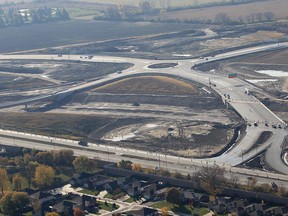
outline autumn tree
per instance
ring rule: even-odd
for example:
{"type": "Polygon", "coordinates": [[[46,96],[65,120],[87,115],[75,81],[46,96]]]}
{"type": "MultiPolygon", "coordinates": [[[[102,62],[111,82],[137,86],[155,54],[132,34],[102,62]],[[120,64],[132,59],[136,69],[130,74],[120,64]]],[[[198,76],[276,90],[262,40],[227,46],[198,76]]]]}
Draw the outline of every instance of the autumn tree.
{"type": "Polygon", "coordinates": [[[161,207],[161,216],[168,216],[169,215],[168,210],[168,208],[167,207],[163,207],[162,209],[161,207]]]}
{"type": "Polygon", "coordinates": [[[6,167],[8,164],[9,159],[6,157],[0,157],[0,168],[6,168],[6,167]]]}
{"type": "Polygon", "coordinates": [[[277,196],[281,197],[285,197],[287,194],[286,188],[283,186],[279,186],[276,195],[277,193],[277,196]]]}
{"type": "Polygon", "coordinates": [[[199,172],[197,172],[195,176],[200,182],[200,186],[205,190],[211,194],[215,196],[220,190],[220,188],[218,188],[226,182],[225,176],[224,178],[225,170],[217,165],[212,165],[214,166],[208,167],[210,166],[202,167],[199,172]]]}
{"type": "Polygon", "coordinates": [[[39,187],[41,188],[45,187],[50,186],[54,183],[55,173],[54,169],[52,167],[45,165],[40,165],[36,168],[35,173],[35,181],[38,186],[39,187]]]}
{"type": "Polygon", "coordinates": [[[74,211],[73,215],[76,216],[85,216],[85,212],[79,208],[75,208],[74,211]]]}
{"type": "Polygon", "coordinates": [[[9,181],[7,173],[8,172],[4,169],[0,169],[0,186],[2,194],[4,194],[4,190],[8,188],[9,186],[9,181]]]}
{"type": "Polygon", "coordinates": [[[172,204],[173,204],[173,206],[176,204],[180,204],[180,190],[176,188],[172,187],[174,188],[170,188],[167,192],[166,197],[166,201],[172,204]]]}
{"type": "Polygon", "coordinates": [[[60,215],[56,212],[49,212],[44,215],[46,216],[58,216],[60,215]]]}
{"type": "Polygon", "coordinates": [[[33,160],[33,158],[31,154],[29,153],[25,153],[23,157],[24,164],[26,165],[33,160]]]}
{"type": "Polygon", "coordinates": [[[16,191],[20,191],[21,190],[23,185],[24,185],[25,181],[25,179],[21,176],[17,174],[18,175],[14,175],[12,181],[12,185],[13,183],[14,188],[16,191]]]}
{"type": "Polygon", "coordinates": [[[22,168],[24,166],[24,162],[23,157],[17,156],[19,157],[15,157],[14,160],[17,166],[22,168]]]}
{"type": "Polygon", "coordinates": [[[7,192],[0,200],[2,212],[6,215],[16,215],[14,214],[18,211],[20,211],[26,207],[30,204],[30,200],[28,195],[27,193],[19,192],[7,192]]]}
{"type": "Polygon", "coordinates": [[[136,163],[133,163],[131,167],[133,171],[140,172],[142,169],[141,165],[136,163]]]}

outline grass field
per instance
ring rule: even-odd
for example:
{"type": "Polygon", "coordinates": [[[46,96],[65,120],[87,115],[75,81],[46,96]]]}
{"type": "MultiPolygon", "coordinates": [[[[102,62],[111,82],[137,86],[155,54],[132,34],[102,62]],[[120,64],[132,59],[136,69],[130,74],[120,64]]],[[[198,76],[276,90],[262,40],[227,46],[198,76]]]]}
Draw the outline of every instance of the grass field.
{"type": "Polygon", "coordinates": [[[98,88],[93,91],[105,93],[123,93],[121,94],[129,93],[136,94],[134,93],[143,94],[160,94],[169,95],[174,94],[181,95],[198,94],[198,88],[189,83],[179,80],[167,77],[157,76],[152,77],[144,76],[145,77],[130,78],[126,79],[110,84],[98,88]]]}

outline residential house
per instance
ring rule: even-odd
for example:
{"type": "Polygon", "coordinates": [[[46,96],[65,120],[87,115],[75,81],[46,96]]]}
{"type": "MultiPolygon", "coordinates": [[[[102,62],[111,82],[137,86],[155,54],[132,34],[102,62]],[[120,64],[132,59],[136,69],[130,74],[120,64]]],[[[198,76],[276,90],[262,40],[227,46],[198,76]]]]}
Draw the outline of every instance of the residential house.
{"type": "Polygon", "coordinates": [[[157,187],[156,183],[151,183],[153,184],[150,184],[142,188],[141,189],[143,196],[146,200],[150,200],[155,198],[157,189],[157,187]]]}
{"type": "Polygon", "coordinates": [[[104,185],[113,181],[108,177],[103,175],[94,175],[92,176],[83,183],[83,187],[90,189],[96,189],[101,190],[104,185]]]}
{"type": "Polygon", "coordinates": [[[228,203],[227,206],[227,211],[231,213],[237,213],[235,214],[240,215],[244,214],[244,207],[245,205],[243,200],[236,200],[236,201],[228,203]]]}
{"type": "Polygon", "coordinates": [[[260,216],[264,215],[263,206],[262,204],[251,204],[249,205],[244,208],[246,213],[246,215],[253,216],[260,216]]]}
{"type": "Polygon", "coordinates": [[[104,189],[109,193],[111,193],[118,187],[117,180],[114,180],[114,181],[107,183],[104,185],[104,189]]]}
{"type": "Polygon", "coordinates": [[[76,186],[81,186],[86,182],[90,180],[95,174],[87,173],[83,172],[81,173],[76,176],[71,178],[69,181],[70,184],[75,187],[76,186]]]}
{"type": "Polygon", "coordinates": [[[160,215],[156,209],[145,207],[143,207],[137,210],[133,210],[126,212],[125,212],[127,216],[158,216],[160,215]]]}
{"type": "Polygon", "coordinates": [[[128,195],[134,197],[134,196],[138,196],[140,194],[141,182],[139,180],[135,180],[137,181],[134,181],[128,184],[128,186],[126,188],[128,189],[126,190],[128,195]]]}

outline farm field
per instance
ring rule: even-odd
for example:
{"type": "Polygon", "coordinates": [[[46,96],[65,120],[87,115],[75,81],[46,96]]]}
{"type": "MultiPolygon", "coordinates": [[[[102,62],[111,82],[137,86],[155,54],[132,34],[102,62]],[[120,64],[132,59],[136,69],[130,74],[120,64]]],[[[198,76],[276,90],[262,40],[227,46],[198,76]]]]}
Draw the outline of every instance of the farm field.
{"type": "Polygon", "coordinates": [[[39,25],[30,25],[14,28],[8,28],[1,30],[0,38],[1,44],[0,49],[0,53],[46,48],[56,46],[69,45],[69,44],[93,42],[137,36],[170,32],[181,31],[193,27],[188,24],[155,23],[144,22],[140,23],[120,22],[97,21],[75,20],[71,20],[69,21],[43,24],[39,25]]]}
{"type": "MultiPolygon", "coordinates": [[[[199,1],[193,0],[170,0],[170,3],[171,7],[183,7],[200,4],[206,4],[218,2],[231,2],[231,0],[203,0],[199,1]]],[[[125,5],[138,6],[141,1],[142,0],[81,0],[79,1],[93,3],[110,4],[125,5]]],[[[155,2],[156,6],[159,6],[159,4],[157,0],[152,0],[155,2]]],[[[71,0],[76,2],[80,0],[78,0],[71,0]]]]}
{"type": "Polygon", "coordinates": [[[222,13],[226,13],[229,17],[233,19],[237,19],[241,17],[245,20],[246,16],[253,14],[262,13],[269,12],[267,11],[273,12],[278,19],[286,19],[288,16],[287,8],[288,8],[288,0],[276,0],[272,1],[261,1],[249,3],[248,4],[232,5],[212,7],[203,8],[199,9],[187,9],[167,12],[162,19],[168,19],[191,20],[195,19],[200,20],[205,20],[209,19],[213,20],[217,14],[222,13]]]}

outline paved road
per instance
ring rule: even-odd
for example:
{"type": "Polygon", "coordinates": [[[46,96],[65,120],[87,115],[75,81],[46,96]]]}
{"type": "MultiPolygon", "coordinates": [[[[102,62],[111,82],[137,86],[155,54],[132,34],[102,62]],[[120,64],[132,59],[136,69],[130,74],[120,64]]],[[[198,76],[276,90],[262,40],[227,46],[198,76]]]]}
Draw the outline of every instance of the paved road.
{"type": "MultiPolygon", "coordinates": [[[[281,158],[282,150],[281,146],[284,139],[287,134],[287,130],[281,129],[275,129],[265,126],[264,121],[270,124],[281,124],[283,127],[285,123],[269,110],[253,96],[245,94],[245,89],[252,86],[239,79],[229,79],[220,75],[214,74],[207,74],[198,72],[191,70],[191,66],[205,62],[213,61],[270,49],[278,48],[278,45],[264,45],[266,46],[255,47],[229,52],[213,57],[209,57],[209,60],[198,59],[184,60],[178,61],[178,66],[173,68],[159,69],[149,69],[147,65],[172,61],[166,61],[148,60],[128,58],[101,56],[93,57],[93,59],[86,59],[78,55],[68,55],[60,57],[53,55],[0,55],[0,59],[41,59],[52,60],[75,60],[101,62],[128,62],[135,65],[119,74],[110,74],[98,80],[82,84],[57,93],[59,95],[68,94],[88,88],[104,82],[122,77],[144,73],[157,73],[170,74],[197,81],[209,86],[209,81],[213,84],[211,87],[222,96],[223,100],[232,107],[249,123],[258,122],[259,126],[255,126],[247,127],[246,135],[234,145],[232,149],[220,156],[215,158],[203,160],[193,160],[193,163],[205,164],[224,164],[229,167],[237,165],[252,158],[260,152],[268,149],[265,158],[267,163],[274,169],[284,174],[288,174],[288,168],[283,162],[281,158]],[[269,140],[262,145],[249,151],[252,147],[263,131],[270,131],[274,134],[269,140]],[[230,94],[230,99],[224,96],[224,94],[230,94]]],[[[170,156],[156,154],[156,157],[169,159],[173,164],[168,168],[184,172],[186,168],[187,162],[191,163],[191,161],[184,158],[177,158],[177,162],[170,156]],[[180,164],[174,167],[175,163],[180,164]]],[[[118,160],[122,158],[123,150],[113,149],[116,154],[112,157],[118,160]]],[[[82,150],[75,154],[85,154],[92,157],[96,153],[82,150]]],[[[154,167],[160,162],[150,161],[148,164],[154,167]]],[[[148,155],[137,151],[134,155],[148,155]]],[[[288,45],[288,43],[283,43],[279,45],[283,47],[288,45]]],[[[19,145],[24,145],[24,141],[20,141],[19,145]]],[[[31,98],[24,102],[34,101],[31,98]]],[[[41,97],[51,97],[49,94],[41,97]]],[[[51,146],[47,147],[40,146],[43,148],[52,148],[51,146]]],[[[6,131],[2,131],[2,134],[8,133],[6,131]]],[[[109,158],[109,153],[105,157],[109,158]]],[[[42,98],[34,98],[38,100],[42,98]]]]}

